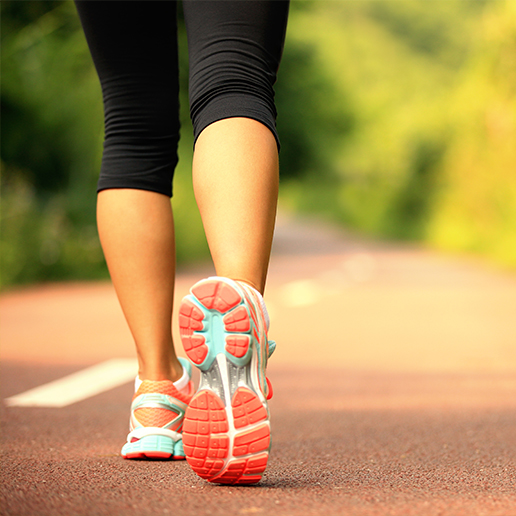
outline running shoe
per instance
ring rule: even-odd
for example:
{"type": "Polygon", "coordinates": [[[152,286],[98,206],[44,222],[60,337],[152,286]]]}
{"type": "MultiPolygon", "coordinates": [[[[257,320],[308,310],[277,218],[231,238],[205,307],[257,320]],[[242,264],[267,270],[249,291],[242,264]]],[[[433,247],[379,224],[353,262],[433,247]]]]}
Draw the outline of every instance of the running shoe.
{"type": "Polygon", "coordinates": [[[244,283],[220,277],[212,277],[196,283],[182,302],[179,311],[180,333],[185,351],[189,358],[201,371],[200,385],[186,411],[183,429],[183,442],[186,458],[195,473],[208,481],[223,484],[253,484],[260,480],[267,464],[270,448],[270,425],[267,401],[272,395],[272,389],[265,375],[267,361],[275,346],[273,342],[268,342],[264,310],[256,291],[244,283]]]}
{"type": "Polygon", "coordinates": [[[185,459],[182,440],[182,432],[184,415],[188,405],[194,393],[194,387],[191,378],[191,364],[183,358],[178,358],[184,369],[183,381],[184,387],[178,389],[172,380],[157,381],[147,380],[142,381],[135,394],[131,406],[130,429],[126,444],[122,447],[121,456],[127,459],[168,459],[181,460],[185,459]]]}

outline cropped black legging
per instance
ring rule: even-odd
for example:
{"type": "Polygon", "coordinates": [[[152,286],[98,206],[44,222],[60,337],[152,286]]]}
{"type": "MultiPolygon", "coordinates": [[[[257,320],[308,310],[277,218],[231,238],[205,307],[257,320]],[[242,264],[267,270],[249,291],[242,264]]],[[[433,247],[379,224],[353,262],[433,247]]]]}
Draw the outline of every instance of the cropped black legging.
{"type": "MultiPolygon", "coordinates": [[[[105,118],[105,142],[98,191],[111,188],[130,188],[154,191],[171,196],[173,174],[178,161],[177,148],[179,137],[179,95],[176,2],[172,0],[115,1],[77,0],[76,5],[102,88],[105,118]]],[[[275,127],[276,113],[273,88],[283,48],[288,14],[288,1],[214,0],[182,0],[188,40],[190,112],[193,124],[195,141],[203,129],[215,121],[233,117],[244,117],[257,120],[269,128],[280,145],[275,127]]]]}

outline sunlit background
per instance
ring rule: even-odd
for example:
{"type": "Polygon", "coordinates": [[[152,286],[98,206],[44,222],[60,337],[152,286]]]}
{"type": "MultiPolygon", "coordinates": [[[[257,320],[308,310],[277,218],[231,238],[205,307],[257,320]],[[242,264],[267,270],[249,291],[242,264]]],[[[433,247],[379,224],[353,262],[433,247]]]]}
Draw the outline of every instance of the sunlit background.
{"type": "MultiPolygon", "coordinates": [[[[280,206],[285,211],[317,214],[351,229],[384,239],[410,240],[453,252],[472,253],[508,268],[516,269],[516,1],[506,0],[293,0],[285,51],[277,86],[278,126],[282,142],[281,159],[282,184],[280,206]]],[[[102,149],[102,109],[100,88],[72,1],[18,1],[1,1],[2,43],[2,142],[2,287],[53,280],[106,278],[107,274],[95,227],[95,189],[102,149]]],[[[173,202],[177,226],[179,263],[201,260],[209,254],[192,193],[190,171],[192,140],[188,117],[186,36],[180,15],[183,129],[173,202]]]]}

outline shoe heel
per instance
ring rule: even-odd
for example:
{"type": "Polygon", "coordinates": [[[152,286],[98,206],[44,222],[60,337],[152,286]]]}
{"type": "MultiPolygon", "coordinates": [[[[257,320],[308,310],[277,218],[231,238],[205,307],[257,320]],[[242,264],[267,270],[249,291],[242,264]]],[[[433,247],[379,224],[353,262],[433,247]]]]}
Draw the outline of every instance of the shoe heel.
{"type": "Polygon", "coordinates": [[[166,436],[156,435],[149,435],[141,438],[134,442],[129,442],[124,445],[121,453],[124,458],[129,459],[142,459],[146,458],[165,459],[175,456],[174,450],[176,443],[172,438],[166,436]]]}
{"type": "Polygon", "coordinates": [[[259,331],[258,314],[244,289],[233,281],[211,277],[192,286],[191,293],[182,302],[179,312],[179,327],[185,351],[190,359],[201,371],[200,387],[187,408],[183,425],[183,442],[186,459],[196,474],[210,482],[225,484],[254,484],[260,480],[267,465],[271,443],[269,414],[259,381],[252,376],[262,357],[259,331]]]}
{"type": "Polygon", "coordinates": [[[223,353],[235,366],[242,367],[248,363],[251,357],[250,347],[253,328],[251,316],[244,303],[243,297],[234,286],[221,280],[209,279],[197,283],[192,289],[192,294],[188,296],[182,301],[179,311],[179,327],[183,346],[188,357],[202,371],[207,371],[218,354],[223,353]]]}

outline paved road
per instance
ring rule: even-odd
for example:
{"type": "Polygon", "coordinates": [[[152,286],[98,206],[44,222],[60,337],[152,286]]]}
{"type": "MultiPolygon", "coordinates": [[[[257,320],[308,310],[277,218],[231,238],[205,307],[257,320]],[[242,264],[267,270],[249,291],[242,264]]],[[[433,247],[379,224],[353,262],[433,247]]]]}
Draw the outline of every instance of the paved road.
{"type": "MultiPolygon", "coordinates": [[[[299,515],[373,515],[377,514],[516,515],[516,276],[493,269],[473,260],[452,258],[409,247],[372,243],[317,224],[284,220],[279,225],[267,293],[272,319],[271,337],[279,343],[269,371],[276,392],[272,401],[273,449],[265,477],[257,487],[215,487],[197,478],[185,463],[122,460],[117,454],[126,434],[131,387],[129,383],[63,408],[0,407],[2,438],[0,513],[7,515],[299,515]]],[[[2,342],[0,351],[2,399],[111,358],[133,356],[130,339],[110,284],[70,284],[39,287],[4,294],[0,299],[2,342]]],[[[179,277],[177,296],[182,297],[191,283],[210,271],[186,271],[179,277]]]]}

